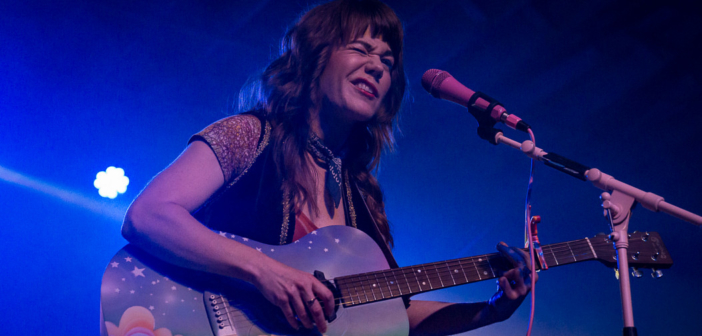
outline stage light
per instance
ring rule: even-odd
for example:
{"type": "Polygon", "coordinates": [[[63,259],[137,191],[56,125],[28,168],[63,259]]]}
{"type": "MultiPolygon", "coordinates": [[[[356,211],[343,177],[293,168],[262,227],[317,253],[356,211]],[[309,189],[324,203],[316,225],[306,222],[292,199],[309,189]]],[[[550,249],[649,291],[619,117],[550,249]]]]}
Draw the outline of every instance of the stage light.
{"type": "MultiPolygon", "coordinates": [[[[0,182],[4,181],[17,186],[26,188],[67,203],[79,206],[86,210],[105,217],[118,223],[122,222],[126,208],[126,204],[121,204],[118,202],[104,201],[100,201],[81,193],[62,186],[56,185],[50,182],[46,181],[11,170],[0,165],[0,182]]],[[[0,188],[4,187],[0,184],[0,188]]]]}
{"type": "Polygon", "coordinates": [[[98,189],[100,196],[112,199],[116,198],[119,194],[123,194],[126,190],[130,180],[124,175],[124,171],[122,168],[118,168],[111,166],[104,171],[98,173],[94,182],[94,186],[98,189]]]}

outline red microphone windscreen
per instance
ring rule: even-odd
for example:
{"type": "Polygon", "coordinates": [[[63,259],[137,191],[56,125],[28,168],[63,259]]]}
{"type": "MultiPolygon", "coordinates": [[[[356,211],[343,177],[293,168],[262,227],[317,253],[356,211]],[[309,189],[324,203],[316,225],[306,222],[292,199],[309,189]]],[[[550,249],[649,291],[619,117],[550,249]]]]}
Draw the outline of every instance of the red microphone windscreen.
{"type": "Polygon", "coordinates": [[[436,69],[431,69],[426,71],[423,75],[421,80],[423,88],[429,93],[436,98],[441,98],[439,93],[439,89],[443,81],[448,77],[452,77],[448,72],[436,69]]]}
{"type": "MultiPolygon", "coordinates": [[[[466,107],[468,104],[468,100],[476,93],[463,85],[447,72],[445,71],[435,69],[431,69],[426,71],[422,77],[422,85],[426,91],[436,98],[445,99],[466,107]]],[[[479,99],[478,105],[482,105],[483,100],[479,99]]]]}
{"type": "Polygon", "coordinates": [[[429,93],[431,94],[432,92],[432,82],[438,73],[442,72],[441,70],[435,69],[428,69],[423,75],[421,79],[421,83],[423,88],[429,93]]]}

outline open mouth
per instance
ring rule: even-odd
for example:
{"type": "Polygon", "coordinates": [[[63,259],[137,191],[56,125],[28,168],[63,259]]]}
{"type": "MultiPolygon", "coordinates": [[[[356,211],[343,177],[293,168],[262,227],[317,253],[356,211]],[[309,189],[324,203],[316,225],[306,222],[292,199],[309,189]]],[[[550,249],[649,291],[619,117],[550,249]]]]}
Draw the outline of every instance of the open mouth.
{"type": "Polygon", "coordinates": [[[353,85],[362,93],[370,97],[377,97],[377,90],[372,84],[361,78],[360,78],[353,81],[352,82],[353,85]]]}

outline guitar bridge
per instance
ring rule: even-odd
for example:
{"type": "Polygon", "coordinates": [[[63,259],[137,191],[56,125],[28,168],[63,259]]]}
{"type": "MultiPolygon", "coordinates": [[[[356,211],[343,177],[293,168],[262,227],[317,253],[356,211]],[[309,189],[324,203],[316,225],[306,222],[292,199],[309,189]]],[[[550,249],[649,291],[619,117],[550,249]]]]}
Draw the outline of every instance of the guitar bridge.
{"type": "Polygon", "coordinates": [[[232,315],[234,312],[227,299],[220,295],[205,290],[204,295],[205,308],[212,329],[213,335],[220,336],[237,336],[238,334],[233,323],[232,315]]]}

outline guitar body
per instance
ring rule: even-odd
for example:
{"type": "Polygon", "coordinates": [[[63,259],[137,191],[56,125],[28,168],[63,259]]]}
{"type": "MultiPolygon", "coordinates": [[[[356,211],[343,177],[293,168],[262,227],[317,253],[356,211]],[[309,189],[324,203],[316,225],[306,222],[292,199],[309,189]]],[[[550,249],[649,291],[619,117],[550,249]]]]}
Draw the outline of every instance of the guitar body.
{"type": "MultiPolygon", "coordinates": [[[[178,267],[162,261],[131,245],[127,245],[113,257],[104,274],[101,291],[102,336],[248,336],[271,335],[321,335],[317,330],[302,329],[296,330],[289,326],[280,309],[266,300],[255,287],[243,281],[178,267]]],[[[496,253],[403,267],[390,270],[384,255],[373,239],[357,229],[343,226],[330,226],[317,230],[290,245],[271,246],[223,232],[219,235],[233,239],[291,267],[310,273],[319,271],[338,288],[336,319],[329,323],[326,336],[408,335],[409,323],[402,297],[439,289],[497,278],[512,265],[496,253]]],[[[614,267],[619,257],[614,249],[609,236],[602,234],[594,237],[542,246],[541,261],[535,269],[545,269],[584,261],[597,260],[610,267],[614,267]]],[[[661,269],[671,268],[672,260],[659,235],[654,232],[635,232],[630,235],[627,258],[630,266],[661,269]]]]}
{"type": "MultiPolygon", "coordinates": [[[[104,274],[101,290],[101,306],[105,330],[109,336],[195,336],[321,335],[317,330],[294,330],[289,326],[280,309],[270,303],[251,285],[242,281],[178,267],[162,261],[131,245],[127,245],[113,257],[104,274]]],[[[223,232],[219,234],[254,248],[280,262],[305,272],[321,271],[329,281],[340,276],[389,269],[388,264],[381,250],[371,238],[359,230],[344,226],[329,226],[309,234],[293,244],[277,246],[267,245],[223,232]]],[[[346,307],[342,304],[338,305],[337,318],[329,324],[325,335],[364,335],[408,335],[409,326],[405,307],[401,297],[382,301],[346,307]]]]}

